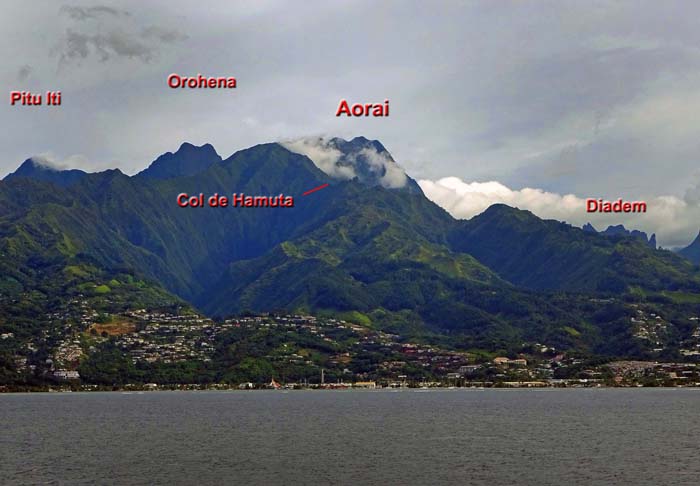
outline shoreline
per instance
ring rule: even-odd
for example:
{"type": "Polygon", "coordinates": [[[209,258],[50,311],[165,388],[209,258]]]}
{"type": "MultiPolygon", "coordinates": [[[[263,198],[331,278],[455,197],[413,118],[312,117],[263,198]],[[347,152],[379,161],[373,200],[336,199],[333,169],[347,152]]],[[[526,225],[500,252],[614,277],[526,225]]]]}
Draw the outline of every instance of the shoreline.
{"type": "Polygon", "coordinates": [[[166,386],[155,388],[134,387],[130,388],[95,387],[83,387],[77,388],[63,387],[36,387],[29,389],[22,387],[0,389],[0,395],[7,394],[22,394],[85,393],[107,393],[138,394],[158,392],[288,392],[312,391],[317,392],[396,392],[411,391],[416,392],[439,391],[475,391],[498,390],[563,390],[586,389],[624,390],[635,389],[695,389],[700,390],[700,385],[691,385],[655,386],[634,385],[612,386],[606,385],[584,386],[580,385],[558,386],[447,386],[421,387],[378,387],[374,388],[354,387],[333,387],[269,388],[264,387],[248,389],[233,387],[166,386]]]}

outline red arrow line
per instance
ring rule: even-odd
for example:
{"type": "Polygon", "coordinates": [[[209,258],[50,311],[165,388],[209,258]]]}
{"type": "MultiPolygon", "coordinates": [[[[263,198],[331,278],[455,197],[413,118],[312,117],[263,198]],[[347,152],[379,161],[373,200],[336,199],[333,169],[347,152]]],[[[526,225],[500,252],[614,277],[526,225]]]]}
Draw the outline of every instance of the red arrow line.
{"type": "Polygon", "coordinates": [[[312,193],[325,188],[329,186],[329,185],[330,184],[326,183],[322,185],[307,191],[302,194],[302,196],[306,196],[312,193]]]}

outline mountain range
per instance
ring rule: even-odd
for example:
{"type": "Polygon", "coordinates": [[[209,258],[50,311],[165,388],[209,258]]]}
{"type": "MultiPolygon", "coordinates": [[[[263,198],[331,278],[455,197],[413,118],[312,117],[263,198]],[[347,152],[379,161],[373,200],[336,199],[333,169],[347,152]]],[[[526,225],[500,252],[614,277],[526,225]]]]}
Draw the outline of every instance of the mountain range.
{"type": "MultiPolygon", "coordinates": [[[[164,298],[171,305],[190,305],[213,317],[278,310],[341,315],[364,325],[399,333],[426,336],[468,349],[504,349],[527,340],[585,352],[641,356],[660,346],[635,338],[630,319],[639,306],[652,308],[676,319],[663,349],[674,353],[693,324],[689,319],[697,312],[700,271],[691,260],[699,253],[662,251],[644,235],[609,229],[601,233],[538,217],[529,212],[498,204],[469,220],[457,220],[425,197],[416,182],[402,171],[382,144],[359,136],[353,140],[331,139],[324,148],[333,150],[332,166],[317,163],[288,144],[268,143],[241,150],[224,159],[209,144],[198,147],[185,142],[175,153],[165,153],[137,175],[128,176],[116,169],[97,173],[50,168],[30,159],[0,183],[0,323],[18,330],[18,323],[36,323],[75,295],[104,293],[104,299],[119,294],[120,306],[142,305],[164,298]],[[176,201],[180,193],[201,194],[293,195],[294,208],[179,207],[176,201]],[[325,184],[329,187],[304,197],[305,191],[325,184]]],[[[33,332],[50,324],[31,324],[33,332]]]]}
{"type": "MultiPolygon", "coordinates": [[[[606,230],[600,232],[602,235],[614,237],[628,237],[637,238],[648,244],[651,248],[655,249],[657,248],[656,235],[652,234],[649,238],[645,232],[637,230],[628,230],[621,224],[618,225],[611,225],[606,228],[606,230]]],[[[587,223],[582,228],[584,231],[598,233],[591,223],[587,223]]]]}
{"type": "Polygon", "coordinates": [[[679,250],[678,253],[689,260],[697,264],[700,264],[700,232],[692,243],[688,246],[679,250]]]}

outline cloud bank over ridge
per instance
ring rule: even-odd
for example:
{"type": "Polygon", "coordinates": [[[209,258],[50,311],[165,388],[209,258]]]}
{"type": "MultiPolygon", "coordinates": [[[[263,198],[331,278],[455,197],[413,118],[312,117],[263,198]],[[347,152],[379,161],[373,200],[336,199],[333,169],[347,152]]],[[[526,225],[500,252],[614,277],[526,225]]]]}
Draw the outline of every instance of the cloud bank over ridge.
{"type": "Polygon", "coordinates": [[[356,176],[355,170],[351,167],[338,166],[337,163],[342,156],[342,152],[333,146],[329,145],[328,141],[321,137],[308,137],[289,140],[280,142],[281,145],[293,152],[307,156],[318,168],[331,177],[342,180],[350,180],[356,176]]]}
{"type": "Polygon", "coordinates": [[[406,173],[391,157],[387,151],[383,149],[379,150],[374,142],[358,138],[348,143],[339,139],[319,137],[304,137],[280,142],[280,144],[289,150],[309,157],[319,169],[334,178],[341,180],[350,180],[356,178],[361,180],[369,179],[386,188],[400,188],[405,186],[408,180],[406,173]],[[354,146],[349,150],[341,150],[340,146],[346,149],[348,145],[354,146]]]}
{"type": "Polygon", "coordinates": [[[66,170],[77,169],[81,170],[86,169],[90,171],[94,170],[92,165],[83,155],[73,155],[63,159],[60,158],[51,152],[44,152],[30,157],[30,158],[35,164],[44,168],[57,171],[66,170]]]}
{"type": "Polygon", "coordinates": [[[659,196],[646,199],[648,206],[647,213],[637,214],[603,214],[586,212],[586,199],[573,194],[560,194],[535,188],[512,189],[499,182],[466,182],[457,177],[447,177],[435,181],[424,179],[417,182],[427,197],[457,218],[467,219],[479,214],[493,204],[500,203],[530,211],[541,218],[565,221],[578,227],[590,221],[599,230],[603,230],[609,225],[623,224],[629,229],[637,229],[656,234],[660,244],[666,247],[687,246],[697,234],[700,224],[700,186],[687,192],[684,198],[673,196],[659,196]]]}
{"type": "MultiPolygon", "coordinates": [[[[644,199],[648,206],[647,213],[587,213],[586,208],[586,198],[575,194],[565,194],[529,187],[513,189],[498,181],[470,182],[451,176],[436,180],[422,179],[417,181],[425,195],[456,218],[468,219],[482,212],[492,205],[500,203],[530,211],[542,218],[563,221],[579,227],[590,222],[600,231],[611,225],[624,224],[627,228],[645,231],[650,235],[656,233],[658,242],[665,247],[683,247],[690,243],[700,229],[700,184],[686,192],[685,196],[662,195],[644,199]]],[[[305,137],[281,142],[288,150],[308,156],[316,166],[331,177],[342,180],[349,180],[360,176],[357,163],[359,159],[376,174],[381,185],[387,188],[399,188],[405,185],[408,177],[404,171],[385,150],[380,151],[371,145],[349,154],[339,150],[334,138],[314,137],[305,137]]]]}

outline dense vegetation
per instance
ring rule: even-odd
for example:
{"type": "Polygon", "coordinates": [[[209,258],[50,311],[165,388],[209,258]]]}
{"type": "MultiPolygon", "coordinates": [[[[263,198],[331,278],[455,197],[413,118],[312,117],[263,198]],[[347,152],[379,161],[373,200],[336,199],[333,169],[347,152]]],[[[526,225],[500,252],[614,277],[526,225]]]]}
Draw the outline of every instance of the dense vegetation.
{"type": "MultiPolygon", "coordinates": [[[[696,310],[700,279],[697,266],[667,251],[656,250],[632,238],[613,238],[586,232],[563,223],[542,220],[527,212],[497,204],[470,221],[457,221],[423,196],[412,181],[408,190],[390,190],[353,181],[338,183],[321,172],[311,161],[274,143],[243,150],[222,161],[210,146],[199,148],[188,145],[159,159],[150,170],[131,178],[115,170],[95,174],[71,173],[70,177],[17,175],[0,182],[0,332],[16,336],[0,342],[0,374],[6,371],[22,343],[54,326],[64,325],[61,318],[78,295],[90,299],[90,305],[112,314],[128,308],[186,307],[185,301],[212,316],[280,309],[312,313],[352,314],[356,323],[452,344],[468,349],[507,349],[524,340],[544,342],[563,348],[610,355],[645,356],[650,351],[631,338],[629,307],[614,310],[590,300],[612,296],[658,309],[677,318],[669,341],[678,343],[693,330],[688,320],[696,310]],[[200,194],[293,195],[294,208],[179,208],[176,203],[178,193],[200,194]],[[327,181],[332,187],[305,198],[300,193],[327,181]]],[[[214,364],[137,369],[104,342],[102,351],[81,364],[81,370],[98,383],[106,368],[147,380],[169,375],[237,379],[269,372],[256,358],[254,338],[230,335],[247,343],[221,349],[214,364]],[[228,377],[223,370],[236,359],[251,369],[228,377]]],[[[37,356],[50,354],[48,348],[33,351],[37,356]]]]}

